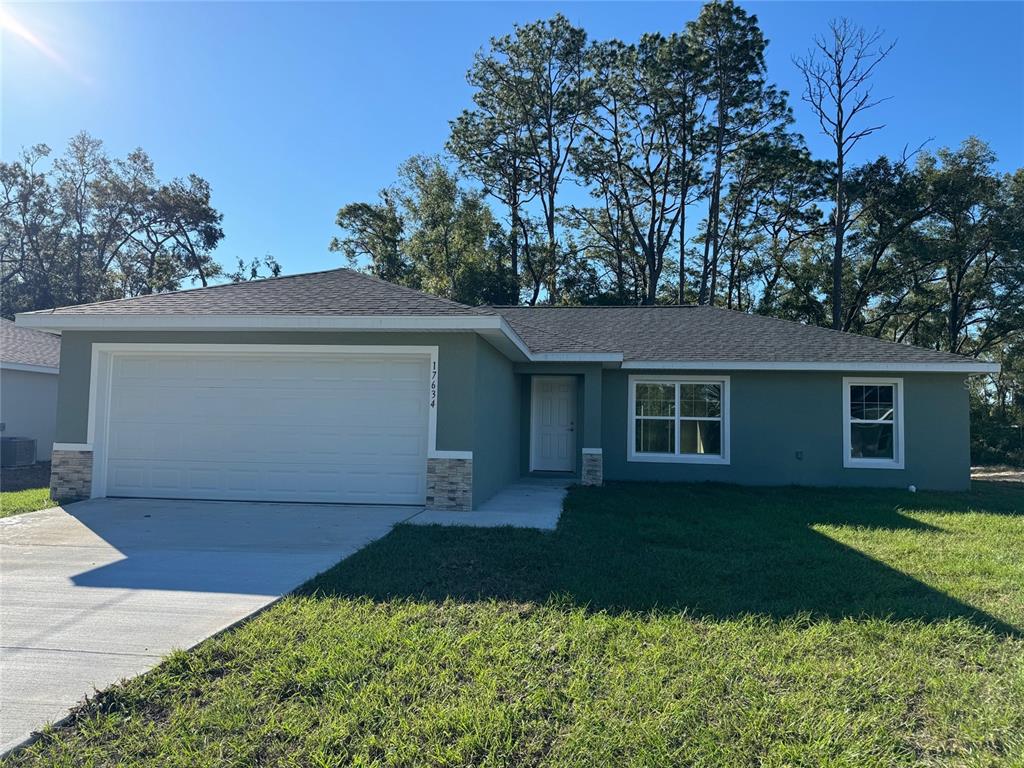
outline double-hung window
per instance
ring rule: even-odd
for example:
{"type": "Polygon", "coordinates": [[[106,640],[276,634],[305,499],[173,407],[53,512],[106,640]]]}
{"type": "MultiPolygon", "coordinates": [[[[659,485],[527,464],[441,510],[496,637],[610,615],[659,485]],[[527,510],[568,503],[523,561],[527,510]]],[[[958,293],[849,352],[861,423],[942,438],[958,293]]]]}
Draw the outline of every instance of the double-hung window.
{"type": "Polygon", "coordinates": [[[631,376],[629,380],[629,461],[720,463],[729,463],[729,377],[631,376]]]}
{"type": "Polygon", "coordinates": [[[902,469],[904,464],[903,411],[902,379],[864,378],[843,378],[843,390],[844,466],[851,468],[877,468],[902,469]]]}

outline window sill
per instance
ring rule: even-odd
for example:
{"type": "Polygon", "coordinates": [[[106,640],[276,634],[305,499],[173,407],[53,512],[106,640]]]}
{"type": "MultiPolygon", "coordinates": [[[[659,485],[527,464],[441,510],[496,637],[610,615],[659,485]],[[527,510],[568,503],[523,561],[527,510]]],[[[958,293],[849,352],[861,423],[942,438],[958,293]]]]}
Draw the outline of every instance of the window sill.
{"type": "Polygon", "coordinates": [[[904,469],[904,465],[902,461],[874,459],[866,459],[846,458],[844,461],[844,468],[851,469],[885,469],[900,470],[904,469]]]}
{"type": "Polygon", "coordinates": [[[730,463],[728,457],[708,455],[688,455],[630,454],[627,458],[628,462],[657,463],[696,464],[727,465],[730,463]]]}

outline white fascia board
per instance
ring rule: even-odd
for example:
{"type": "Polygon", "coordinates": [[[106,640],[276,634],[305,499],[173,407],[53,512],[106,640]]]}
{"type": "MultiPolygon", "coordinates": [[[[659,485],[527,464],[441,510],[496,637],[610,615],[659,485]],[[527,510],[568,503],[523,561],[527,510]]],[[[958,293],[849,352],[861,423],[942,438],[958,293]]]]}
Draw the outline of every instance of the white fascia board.
{"type": "Polygon", "coordinates": [[[598,353],[588,352],[586,353],[536,353],[530,356],[531,362],[592,362],[621,363],[624,356],[620,353],[598,353]]]}
{"type": "Polygon", "coordinates": [[[59,373],[59,368],[55,367],[38,365],[7,362],[0,361],[0,370],[7,370],[56,375],[59,373]]]}
{"type": "Polygon", "coordinates": [[[503,316],[497,316],[499,321],[498,328],[519,350],[528,359],[532,359],[532,354],[528,347],[515,330],[511,326],[503,316]]]}
{"type": "Polygon", "coordinates": [[[494,316],[423,316],[405,315],[355,316],[311,315],[222,315],[200,314],[136,315],[113,315],[25,313],[16,315],[16,323],[23,327],[52,331],[103,330],[155,331],[174,330],[220,331],[241,330],[251,331],[266,330],[405,330],[412,331],[435,330],[483,330],[500,328],[501,318],[494,316]]]}
{"type": "Polygon", "coordinates": [[[1000,364],[981,362],[946,363],[866,363],[792,362],[760,362],[738,361],[734,362],[714,361],[629,361],[622,364],[622,369],[641,370],[745,370],[768,371],[820,371],[843,372],[917,372],[974,374],[989,373],[999,373],[1000,364]]]}
{"type": "Polygon", "coordinates": [[[504,318],[498,315],[464,316],[416,316],[410,315],[374,316],[272,315],[205,315],[201,314],[139,315],[54,314],[44,313],[20,313],[15,318],[18,326],[50,331],[250,331],[273,330],[342,331],[468,331],[501,333],[527,360],[559,362],[621,362],[622,354],[586,353],[557,353],[533,354],[525,343],[504,318]]]}

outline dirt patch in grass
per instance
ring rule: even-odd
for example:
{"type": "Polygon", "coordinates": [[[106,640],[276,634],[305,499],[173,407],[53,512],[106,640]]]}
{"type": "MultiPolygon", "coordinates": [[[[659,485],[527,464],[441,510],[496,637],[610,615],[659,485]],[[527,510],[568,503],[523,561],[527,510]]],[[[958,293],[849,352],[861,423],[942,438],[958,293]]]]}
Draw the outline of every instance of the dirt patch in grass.
{"type": "Polygon", "coordinates": [[[51,466],[50,462],[41,462],[25,467],[13,467],[0,469],[0,491],[19,491],[49,487],[51,466]]]}

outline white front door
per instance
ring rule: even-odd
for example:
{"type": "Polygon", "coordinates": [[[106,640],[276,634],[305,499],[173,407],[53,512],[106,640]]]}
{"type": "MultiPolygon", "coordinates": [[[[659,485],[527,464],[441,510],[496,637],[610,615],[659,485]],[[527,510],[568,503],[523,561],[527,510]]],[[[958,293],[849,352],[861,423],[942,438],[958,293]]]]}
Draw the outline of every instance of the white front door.
{"type": "Polygon", "coordinates": [[[574,471],[576,464],[576,440],[575,433],[576,407],[576,382],[573,376],[534,376],[532,380],[531,457],[530,467],[532,471],[574,471]]]}

